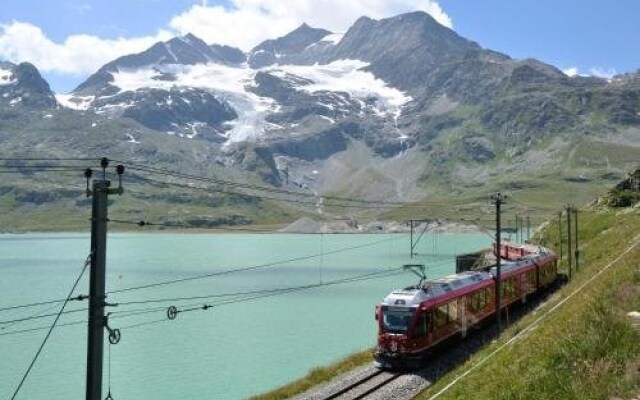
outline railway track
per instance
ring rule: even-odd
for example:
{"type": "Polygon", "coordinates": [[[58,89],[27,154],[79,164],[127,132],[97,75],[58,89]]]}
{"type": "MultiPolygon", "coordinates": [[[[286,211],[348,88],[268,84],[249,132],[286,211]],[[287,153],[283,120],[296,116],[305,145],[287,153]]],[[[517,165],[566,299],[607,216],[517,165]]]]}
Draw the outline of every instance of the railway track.
{"type": "Polygon", "coordinates": [[[326,397],[322,400],[358,400],[365,399],[376,392],[394,381],[402,375],[401,373],[394,373],[386,371],[376,370],[353,383],[326,397]]]}
{"type": "MultiPolygon", "coordinates": [[[[423,367],[405,374],[395,374],[391,372],[377,370],[372,365],[363,367],[345,374],[326,385],[319,386],[296,396],[291,400],[328,400],[332,399],[345,400],[361,399],[370,400],[410,400],[433,383],[439,380],[442,376],[463,363],[485,345],[495,339],[498,334],[496,324],[488,324],[475,328],[466,339],[438,348],[428,355],[423,367]]],[[[544,302],[555,293],[559,286],[555,286],[550,290],[532,298],[524,307],[515,307],[510,311],[507,323],[514,323],[544,302]]]]}

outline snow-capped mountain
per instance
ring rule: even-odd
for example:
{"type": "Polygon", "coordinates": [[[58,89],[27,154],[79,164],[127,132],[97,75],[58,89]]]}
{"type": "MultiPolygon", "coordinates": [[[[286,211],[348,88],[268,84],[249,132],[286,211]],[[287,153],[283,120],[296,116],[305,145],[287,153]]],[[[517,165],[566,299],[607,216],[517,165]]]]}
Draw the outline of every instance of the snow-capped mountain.
{"type": "MultiPolygon", "coordinates": [[[[517,61],[497,52],[483,49],[477,44],[440,25],[426,13],[416,12],[380,20],[362,17],[343,34],[303,25],[283,37],[264,41],[246,54],[235,48],[208,44],[191,34],[154,45],[143,52],[122,57],[105,65],[70,94],[58,97],[59,102],[69,108],[92,111],[106,118],[130,118],[147,128],[168,134],[220,144],[225,152],[238,143],[251,142],[272,149],[275,157],[310,158],[310,151],[299,151],[307,143],[323,143],[330,138],[339,142],[354,140],[363,142],[375,153],[386,157],[398,154],[422,141],[429,141],[434,131],[460,123],[455,119],[425,130],[425,121],[431,121],[467,105],[480,105],[487,113],[479,117],[488,128],[496,130],[512,129],[513,120],[500,111],[505,107],[518,114],[522,102],[529,107],[544,107],[543,123],[523,122],[527,129],[544,130],[550,125],[567,127],[574,118],[556,103],[537,96],[524,102],[510,99],[505,105],[494,102],[510,90],[526,91],[528,86],[544,84],[573,85],[573,81],[556,68],[534,60],[517,61]]],[[[487,143],[483,136],[470,139],[472,143],[487,143]]],[[[330,157],[330,152],[319,151],[316,158],[330,157]]],[[[323,145],[322,148],[336,149],[342,146],[323,145]]],[[[488,154],[492,151],[482,148],[479,153],[488,154]]]]}
{"type": "Polygon", "coordinates": [[[31,108],[44,109],[56,107],[57,103],[55,97],[48,84],[42,77],[36,67],[28,63],[15,64],[7,62],[0,62],[0,104],[7,104],[11,106],[23,106],[31,108]]]}
{"type": "Polygon", "coordinates": [[[256,69],[276,64],[284,65],[289,64],[298,64],[318,62],[328,46],[335,44],[336,39],[340,35],[334,35],[329,30],[313,28],[304,23],[298,28],[287,35],[277,39],[264,41],[249,52],[247,60],[250,67],[256,69]]]}
{"type": "MultiPolygon", "coordinates": [[[[383,136],[400,148],[406,136],[398,131],[398,121],[404,107],[413,100],[411,95],[390,85],[369,70],[371,63],[352,56],[339,47],[341,35],[303,25],[285,36],[264,42],[245,55],[237,49],[207,44],[191,35],[156,44],[142,53],[122,57],[104,66],[69,95],[59,97],[60,102],[70,108],[89,110],[111,117],[130,117],[148,128],[191,138],[198,137],[227,144],[249,140],[285,139],[319,134],[343,122],[356,123],[377,121],[375,125],[388,128],[383,136]]],[[[348,32],[346,38],[354,36],[348,32]]]]}
{"type": "Polygon", "coordinates": [[[36,145],[57,155],[124,154],[134,159],[191,172],[267,182],[276,186],[290,185],[317,193],[337,193],[375,200],[415,201],[434,193],[448,196],[488,185],[521,187],[537,180],[553,179],[558,188],[571,172],[608,179],[611,161],[601,149],[606,145],[610,154],[640,149],[640,72],[606,80],[593,77],[569,77],[555,67],[533,59],[515,60],[504,54],[488,50],[442,26],[425,13],[417,12],[380,20],[362,17],[343,34],[303,25],[283,37],[265,41],[246,53],[231,47],[208,44],[191,34],[156,44],[141,53],[124,56],[104,65],[71,93],[54,97],[33,65],[0,63],[0,114],[0,128],[5,153],[36,145]],[[33,107],[58,109],[32,112],[33,107]]]}

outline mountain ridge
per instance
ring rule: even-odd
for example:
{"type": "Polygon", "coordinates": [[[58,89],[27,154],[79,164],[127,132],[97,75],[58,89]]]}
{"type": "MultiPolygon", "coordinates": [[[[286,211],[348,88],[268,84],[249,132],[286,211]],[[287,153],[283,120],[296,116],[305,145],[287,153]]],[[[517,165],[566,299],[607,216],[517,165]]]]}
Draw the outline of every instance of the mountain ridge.
{"type": "MultiPolygon", "coordinates": [[[[624,152],[630,160],[640,153],[640,71],[607,80],[580,76],[570,77],[553,66],[534,59],[518,60],[486,48],[440,25],[425,13],[417,12],[379,20],[362,17],[342,35],[304,24],[280,38],[265,40],[247,53],[228,47],[209,45],[192,34],[157,43],[141,53],[124,56],[105,64],[67,97],[59,97],[59,105],[38,119],[16,104],[0,103],[0,110],[9,117],[0,124],[0,132],[21,132],[23,141],[30,141],[29,128],[83,140],[80,131],[109,127],[104,137],[87,148],[125,152],[134,158],[195,171],[235,174],[270,185],[313,193],[336,193],[376,200],[417,201],[445,193],[460,195],[484,188],[513,187],[533,191],[542,185],[560,187],[579,178],[586,186],[608,183],[609,177],[627,169],[629,161],[616,155],[624,152]],[[251,56],[260,50],[270,55],[251,67],[251,56]],[[199,156],[181,160],[188,148],[198,149],[199,156]],[[79,124],[65,130],[59,115],[79,124]]],[[[19,137],[10,137],[4,153],[19,149],[19,137]]],[[[64,146],[54,151],[65,155],[64,146]]]]}

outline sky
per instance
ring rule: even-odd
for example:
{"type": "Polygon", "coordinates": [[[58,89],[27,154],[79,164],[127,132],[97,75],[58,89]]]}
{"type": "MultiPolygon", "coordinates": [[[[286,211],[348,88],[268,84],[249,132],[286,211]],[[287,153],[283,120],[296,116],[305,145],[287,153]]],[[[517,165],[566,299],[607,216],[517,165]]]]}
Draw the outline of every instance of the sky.
{"type": "Polygon", "coordinates": [[[284,35],[303,23],[337,32],[344,32],[360,15],[380,19],[406,12],[421,10],[430,13],[438,22],[486,48],[502,52],[517,59],[535,58],[553,65],[570,74],[593,75],[607,77],[640,69],[640,0],[614,0],[608,2],[589,0],[289,0],[0,0],[0,59],[16,63],[26,61],[35,64],[56,92],[69,92],[103,65],[120,56],[142,51],[158,41],[164,41],[176,36],[192,33],[209,43],[228,44],[248,51],[263,40],[284,35]]]}

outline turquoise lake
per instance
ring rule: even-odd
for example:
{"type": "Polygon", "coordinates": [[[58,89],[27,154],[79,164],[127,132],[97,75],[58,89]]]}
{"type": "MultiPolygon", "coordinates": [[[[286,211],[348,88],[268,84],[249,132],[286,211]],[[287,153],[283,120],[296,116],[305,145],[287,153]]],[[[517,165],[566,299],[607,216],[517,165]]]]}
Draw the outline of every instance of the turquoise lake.
{"type": "MultiPolygon", "coordinates": [[[[113,399],[163,400],[186,399],[241,399],[270,390],[305,375],[310,369],[331,363],[354,352],[371,347],[375,344],[374,306],[393,289],[416,283],[418,278],[410,272],[389,275],[407,263],[425,263],[430,279],[454,273],[455,255],[490,247],[491,237],[481,233],[435,234],[425,235],[415,249],[419,254],[409,259],[409,234],[204,234],[116,233],[108,235],[107,256],[107,281],[108,303],[120,303],[202,296],[208,298],[140,304],[125,304],[109,308],[111,328],[122,328],[122,340],[105,351],[104,376],[104,397],[110,384],[113,399]],[[316,284],[323,286],[252,299],[220,295],[252,292],[316,284]],[[118,292],[122,289],[244,268],[248,270],[142,289],[118,292]],[[173,320],[166,319],[166,308],[173,304],[179,309],[198,307],[209,303],[214,308],[181,313],[173,320]],[[332,284],[337,281],[379,272],[375,279],[332,284]]],[[[42,234],[0,235],[0,309],[17,305],[65,298],[88,257],[90,239],[88,234],[42,234]]],[[[71,301],[58,324],[77,324],[57,327],[16,399],[79,399],[85,397],[86,331],[86,302],[71,301]]],[[[13,320],[58,312],[61,303],[34,307],[0,311],[0,398],[10,398],[47,332],[43,329],[20,332],[34,328],[49,328],[54,316],[22,321],[13,320]]],[[[88,269],[74,294],[88,294],[88,269]]]]}

